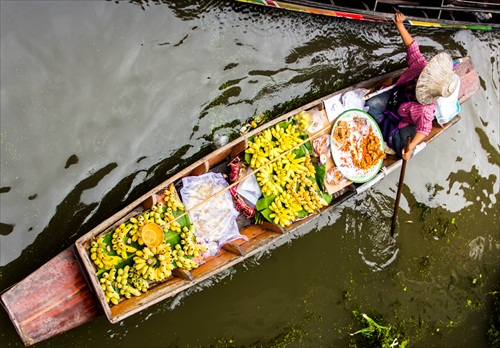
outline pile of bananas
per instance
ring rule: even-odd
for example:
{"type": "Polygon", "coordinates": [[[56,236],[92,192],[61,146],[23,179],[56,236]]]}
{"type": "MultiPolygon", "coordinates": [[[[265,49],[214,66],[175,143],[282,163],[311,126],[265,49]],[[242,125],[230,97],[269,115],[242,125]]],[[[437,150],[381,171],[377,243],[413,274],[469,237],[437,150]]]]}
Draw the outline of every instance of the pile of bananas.
{"type": "Polygon", "coordinates": [[[299,130],[306,133],[311,124],[312,118],[311,114],[305,111],[303,111],[296,115],[295,116],[295,121],[299,130]]]}
{"type": "Polygon", "coordinates": [[[166,211],[164,213],[164,218],[166,222],[168,225],[164,227],[164,232],[168,232],[169,229],[176,232],[181,232],[181,226],[179,222],[178,221],[174,221],[175,219],[175,215],[174,217],[173,211],[175,211],[173,207],[167,207],[166,211]]]}
{"type": "Polygon", "coordinates": [[[270,211],[269,220],[284,227],[299,217],[299,212],[312,214],[328,204],[323,197],[315,179],[316,171],[308,152],[301,156],[300,151],[291,151],[297,144],[301,143],[300,132],[306,131],[310,124],[311,120],[310,114],[303,112],[295,116],[296,127],[292,122],[285,127],[278,125],[267,129],[254,137],[253,141],[250,142],[245,154],[250,154],[249,164],[254,169],[260,168],[256,174],[256,178],[263,194],[268,197],[275,196],[274,200],[268,207],[270,211]]]}
{"type": "Polygon", "coordinates": [[[286,173],[279,172],[280,176],[276,175],[272,165],[266,165],[256,174],[256,178],[263,193],[268,196],[272,195],[276,195],[284,191],[280,180],[284,179],[286,173]]]}
{"type": "Polygon", "coordinates": [[[181,244],[177,244],[172,252],[172,256],[175,263],[177,267],[182,268],[188,271],[198,267],[198,264],[192,260],[187,257],[188,256],[183,250],[180,245],[181,244]]]}
{"type": "Polygon", "coordinates": [[[178,200],[174,185],[172,183],[168,189],[164,190],[164,199],[166,203],[167,207],[173,208],[172,209],[172,211],[183,210],[184,210],[184,206],[183,203],[178,200]]]}
{"type": "Polygon", "coordinates": [[[127,224],[123,223],[118,227],[116,228],[112,235],[112,249],[123,259],[127,259],[128,257],[127,253],[134,253],[138,250],[136,248],[130,245],[132,242],[132,237],[137,236],[137,226],[130,223],[127,224]]]}
{"type": "Polygon", "coordinates": [[[289,124],[285,129],[278,124],[273,127],[268,128],[261,133],[255,136],[246,149],[246,153],[251,155],[250,166],[255,169],[264,165],[275,158],[279,157],[284,152],[291,149],[302,141],[300,137],[300,133],[298,132],[293,124],[289,124]]]}
{"type": "Polygon", "coordinates": [[[148,290],[149,286],[149,281],[142,276],[134,267],[131,267],[129,274],[129,283],[131,283],[134,288],[140,292],[144,293],[148,290]]]}
{"type": "Polygon", "coordinates": [[[133,266],[138,274],[151,281],[161,281],[167,278],[171,275],[171,272],[174,268],[170,244],[162,244],[157,247],[145,247],[141,250],[136,251],[136,255],[133,259],[135,263],[133,266]]]}
{"type": "Polygon", "coordinates": [[[204,246],[197,244],[193,225],[189,228],[180,224],[175,218],[174,212],[185,210],[178,197],[172,184],[164,193],[165,203],[158,202],[148,210],[134,216],[106,234],[99,237],[91,243],[89,250],[90,256],[98,269],[99,280],[107,302],[114,305],[118,304],[121,297],[129,298],[140,295],[148,290],[151,283],[165,280],[172,274],[172,270],[176,267],[190,270],[199,266],[190,258],[199,256],[201,252],[207,250],[204,246]],[[178,233],[178,241],[174,248],[168,243],[164,243],[156,247],[149,247],[145,245],[140,232],[144,225],[152,222],[158,224],[165,233],[173,231],[178,233]]]}
{"type": "Polygon", "coordinates": [[[291,181],[286,186],[286,190],[282,191],[269,206],[269,208],[272,212],[269,216],[273,223],[278,224],[283,227],[288,226],[297,218],[300,211],[304,210],[309,214],[313,214],[323,207],[328,205],[327,201],[322,197],[316,182],[310,178],[310,173],[307,169],[302,172],[295,175],[291,181]]]}
{"type": "Polygon", "coordinates": [[[115,279],[117,271],[114,267],[108,272],[103,273],[100,279],[101,287],[105,295],[105,300],[109,303],[118,304],[119,298],[120,298],[119,294],[115,290],[116,281],[115,279]]]}
{"type": "Polygon", "coordinates": [[[124,261],[121,257],[108,254],[111,252],[111,247],[104,242],[104,237],[100,236],[97,240],[91,243],[90,251],[90,255],[91,259],[98,268],[101,269],[109,270],[115,267],[119,262],[124,261]]]}
{"type": "Polygon", "coordinates": [[[130,266],[127,265],[123,268],[119,268],[118,270],[114,268],[108,272],[104,272],[101,276],[100,281],[102,290],[105,294],[105,300],[109,303],[118,304],[120,296],[121,295],[127,298],[131,298],[133,296],[140,296],[141,292],[129,283],[130,272],[130,266]]]}
{"type": "Polygon", "coordinates": [[[290,225],[292,221],[296,218],[297,214],[303,208],[297,204],[293,198],[289,195],[285,193],[279,196],[270,204],[269,209],[274,212],[269,215],[275,224],[278,224],[284,227],[290,225]]]}
{"type": "Polygon", "coordinates": [[[202,245],[196,243],[196,239],[194,233],[194,225],[191,225],[191,228],[184,226],[180,235],[181,239],[180,243],[184,252],[186,256],[192,256],[196,257],[200,255],[200,251],[206,251],[206,247],[202,245]]]}

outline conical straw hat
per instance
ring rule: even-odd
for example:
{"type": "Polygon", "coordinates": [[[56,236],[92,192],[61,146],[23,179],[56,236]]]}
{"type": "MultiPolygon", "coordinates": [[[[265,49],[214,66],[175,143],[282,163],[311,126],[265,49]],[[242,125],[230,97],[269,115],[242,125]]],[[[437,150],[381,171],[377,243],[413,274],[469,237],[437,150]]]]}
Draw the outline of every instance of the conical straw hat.
{"type": "Polygon", "coordinates": [[[419,103],[426,105],[435,102],[440,97],[449,97],[455,90],[459,84],[460,78],[453,71],[453,61],[451,56],[445,52],[440,52],[429,61],[422,71],[417,81],[416,88],[416,97],[419,103]]]}

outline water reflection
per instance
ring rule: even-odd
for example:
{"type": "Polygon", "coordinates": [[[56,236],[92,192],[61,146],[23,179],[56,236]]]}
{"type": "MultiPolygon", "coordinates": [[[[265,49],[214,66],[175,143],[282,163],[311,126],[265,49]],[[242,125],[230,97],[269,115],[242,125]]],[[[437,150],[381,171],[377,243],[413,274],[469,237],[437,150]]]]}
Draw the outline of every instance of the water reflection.
{"type": "MultiPolygon", "coordinates": [[[[211,151],[214,136],[239,129],[250,116],[266,112],[273,117],[346,86],[404,66],[404,50],[394,27],[283,11],[228,1],[184,1],[2,2],[2,93],[1,220],[2,262],[7,264],[0,268],[1,290],[23,278],[112,214],[176,172],[211,151]]],[[[303,228],[275,248],[261,254],[199,288],[146,310],[116,326],[102,318],[39,346],[117,346],[215,346],[230,336],[238,347],[267,342],[262,336],[277,337],[314,311],[321,314],[306,333],[309,346],[345,346],[354,307],[374,308],[390,319],[399,307],[402,320],[419,317],[413,331],[423,333],[413,341],[421,346],[481,344],[486,321],[480,301],[498,277],[498,164],[498,33],[411,28],[427,56],[446,48],[456,55],[471,55],[482,78],[480,92],[462,108],[463,120],[409,165],[396,246],[388,239],[396,176],[390,176],[375,191],[303,228]],[[448,327],[450,317],[458,328],[448,327]],[[442,338],[434,336],[438,328],[442,338]],[[474,306],[466,306],[468,298],[474,306]]],[[[15,330],[3,311],[1,339],[11,346],[21,346],[15,330]]]]}
{"type": "Polygon", "coordinates": [[[399,247],[396,242],[397,232],[394,238],[390,235],[392,211],[393,206],[389,206],[389,201],[384,197],[376,194],[366,195],[354,203],[354,209],[347,212],[348,216],[345,228],[346,233],[354,234],[358,245],[358,252],[365,264],[373,271],[381,271],[395,261],[399,251],[399,247]]]}
{"type": "Polygon", "coordinates": [[[116,3],[126,2],[140,6],[144,10],[148,9],[149,7],[163,5],[167,5],[175,14],[179,18],[186,21],[201,18],[204,14],[204,13],[215,8],[226,6],[232,1],[218,1],[214,0],[204,1],[178,0],[174,1],[164,0],[106,0],[108,1],[112,1],[116,3]]]}

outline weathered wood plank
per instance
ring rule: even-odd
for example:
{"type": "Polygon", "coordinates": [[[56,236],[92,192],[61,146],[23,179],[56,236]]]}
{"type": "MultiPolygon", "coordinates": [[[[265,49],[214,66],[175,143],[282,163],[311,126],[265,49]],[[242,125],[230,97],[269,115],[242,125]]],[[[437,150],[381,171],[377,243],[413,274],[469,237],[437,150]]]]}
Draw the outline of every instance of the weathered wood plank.
{"type": "Polygon", "coordinates": [[[282,234],[270,231],[264,231],[264,232],[258,235],[254,238],[253,238],[251,243],[244,243],[240,246],[241,248],[245,254],[249,254],[265,246],[269,246],[274,240],[280,237],[281,237],[285,236],[282,234]]]}
{"type": "Polygon", "coordinates": [[[180,268],[175,268],[172,272],[173,275],[182,279],[190,281],[194,280],[194,278],[192,274],[188,271],[180,268]]]}
{"type": "Polygon", "coordinates": [[[248,140],[247,138],[243,138],[239,143],[235,144],[230,153],[230,159],[234,159],[238,154],[244,151],[245,151],[248,146],[248,140]]]}
{"type": "Polygon", "coordinates": [[[223,249],[237,255],[244,256],[245,254],[242,250],[239,245],[231,242],[232,243],[227,243],[223,245],[223,249]]]}
{"type": "Polygon", "coordinates": [[[198,167],[194,168],[191,174],[193,176],[198,176],[207,173],[210,168],[209,165],[208,161],[203,161],[198,167]]]}
{"type": "Polygon", "coordinates": [[[25,345],[31,345],[88,322],[100,314],[97,306],[79,266],[72,247],[62,252],[39,269],[1,295],[1,301],[25,345]]]}

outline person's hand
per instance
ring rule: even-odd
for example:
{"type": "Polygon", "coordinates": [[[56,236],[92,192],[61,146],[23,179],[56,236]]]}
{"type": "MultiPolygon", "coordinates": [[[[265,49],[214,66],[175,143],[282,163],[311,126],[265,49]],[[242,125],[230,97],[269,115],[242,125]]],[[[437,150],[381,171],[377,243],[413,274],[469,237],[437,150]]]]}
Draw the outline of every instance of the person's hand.
{"type": "Polygon", "coordinates": [[[409,160],[411,157],[413,153],[413,148],[410,147],[408,152],[405,152],[405,150],[403,147],[402,152],[402,158],[405,160],[409,160]]]}
{"type": "Polygon", "coordinates": [[[403,13],[402,13],[398,11],[395,15],[393,19],[393,20],[396,25],[401,24],[403,23],[406,18],[403,13]]]}

